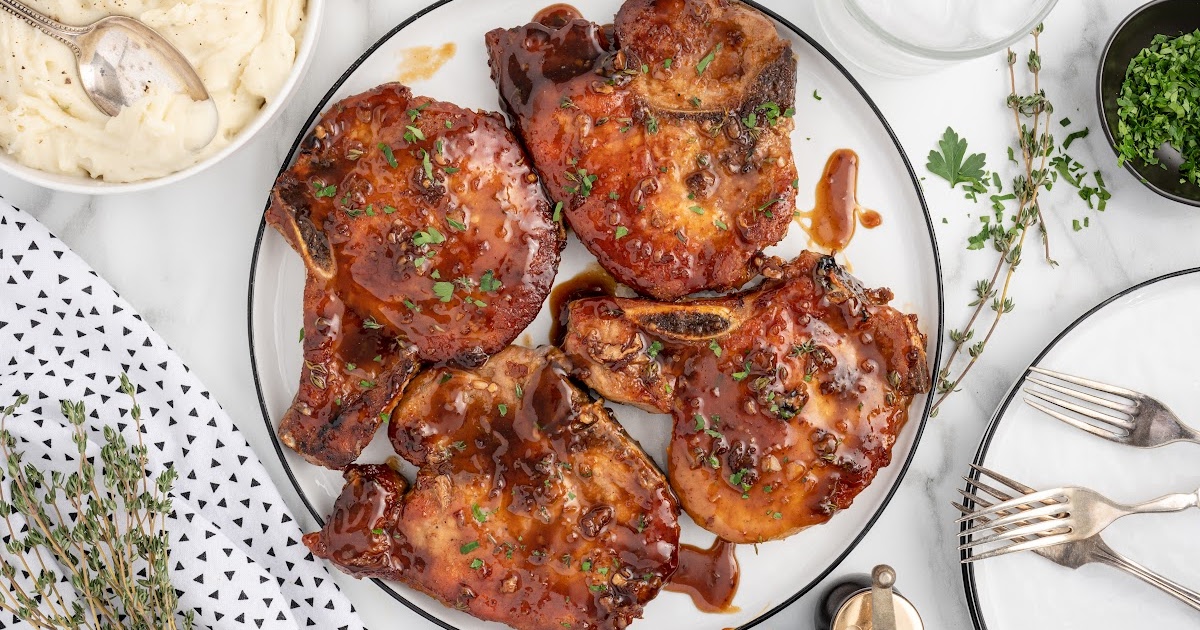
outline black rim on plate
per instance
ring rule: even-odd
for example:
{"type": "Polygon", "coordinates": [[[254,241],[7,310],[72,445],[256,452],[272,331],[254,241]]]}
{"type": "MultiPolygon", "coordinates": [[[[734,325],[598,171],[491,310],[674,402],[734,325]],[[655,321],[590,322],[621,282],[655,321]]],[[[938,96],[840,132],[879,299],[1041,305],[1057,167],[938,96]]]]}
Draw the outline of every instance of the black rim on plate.
{"type": "MultiPolygon", "coordinates": [[[[936,371],[940,363],[943,344],[944,304],[942,268],[932,219],[916,174],[898,138],[878,107],[846,68],[812,37],[788,20],[753,0],[741,0],[768,16],[803,40],[815,50],[843,76],[873,112],[896,149],[911,180],[925,220],[933,255],[937,290],[937,313],[936,338],[931,369],[936,371]]],[[[251,366],[261,411],[276,452],[293,487],[316,522],[324,525],[324,516],[315,509],[293,471],[276,431],[266,403],[256,355],[253,320],[254,310],[255,281],[261,248],[267,228],[264,212],[254,247],[249,277],[247,321],[251,366]]],[[[810,591],[834,570],[871,530],[899,488],[914,458],[929,417],[934,396],[932,392],[927,398],[908,457],[900,466],[898,477],[871,518],[850,544],[817,576],[780,604],[737,629],[744,630],[754,627],[783,610],[810,591]]],[[[382,46],[407,27],[424,16],[455,0],[437,0],[404,21],[377,40],[338,78],[314,108],[281,165],[280,174],[291,164],[305,136],[345,81],[382,46]]],[[[401,594],[387,581],[372,579],[374,583],[396,600],[432,623],[447,630],[459,630],[401,594]]]]}
{"type": "MultiPolygon", "coordinates": [[[[1030,367],[1038,366],[1045,357],[1064,339],[1079,326],[1096,314],[1118,300],[1154,284],[1190,274],[1200,273],[1200,266],[1162,275],[1132,286],[1119,292],[1096,305],[1070,324],[1045,347],[1031,363],[1030,367]]],[[[982,466],[999,425],[1015,398],[1016,394],[1024,383],[1029,370],[1027,369],[1014,383],[991,419],[973,461],[975,465],[982,466]]],[[[962,564],[962,575],[966,597],[971,618],[976,630],[988,630],[983,616],[978,595],[973,563],[962,564]]],[[[968,476],[973,480],[978,480],[978,473],[972,469],[968,476]]],[[[967,522],[960,525],[960,532],[968,528],[967,522]]],[[[960,543],[965,543],[967,539],[960,534],[960,543]]],[[[965,559],[967,552],[962,550],[960,557],[965,559]]],[[[971,486],[964,486],[964,490],[971,491],[971,486]]]]}

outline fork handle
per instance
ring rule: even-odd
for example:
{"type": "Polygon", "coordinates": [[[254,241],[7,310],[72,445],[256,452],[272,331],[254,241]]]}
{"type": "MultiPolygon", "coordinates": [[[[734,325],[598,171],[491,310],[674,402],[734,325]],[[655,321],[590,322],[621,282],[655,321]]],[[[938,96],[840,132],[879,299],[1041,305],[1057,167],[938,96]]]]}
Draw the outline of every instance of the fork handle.
{"type": "Polygon", "coordinates": [[[1148,513],[1176,512],[1192,507],[1200,507],[1200,489],[1196,492],[1188,493],[1171,494],[1139,504],[1127,506],[1129,514],[1148,513]]]}
{"type": "Polygon", "coordinates": [[[1122,556],[1110,548],[1102,548],[1097,550],[1096,559],[1103,563],[1126,572],[1171,595],[1196,610],[1200,611],[1200,593],[1159,575],[1139,564],[1122,556]]]}

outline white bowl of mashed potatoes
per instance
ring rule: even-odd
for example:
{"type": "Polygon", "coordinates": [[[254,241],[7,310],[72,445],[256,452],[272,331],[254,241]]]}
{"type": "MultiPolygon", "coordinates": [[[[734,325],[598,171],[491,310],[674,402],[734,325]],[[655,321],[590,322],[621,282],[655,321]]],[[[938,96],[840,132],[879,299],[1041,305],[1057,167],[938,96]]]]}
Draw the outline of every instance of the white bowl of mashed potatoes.
{"type": "Polygon", "coordinates": [[[185,179],[228,156],[268,123],[283,107],[306,70],[314,51],[325,0],[262,0],[258,1],[202,0],[25,0],[34,7],[66,24],[85,25],[107,15],[119,14],[137,18],[159,32],[187,57],[199,74],[216,107],[218,131],[212,142],[197,151],[197,138],[212,132],[211,106],[198,107],[185,94],[154,94],[110,117],[97,110],[81,88],[72,50],[6,13],[0,12],[0,168],[22,179],[47,188],[87,194],[104,194],[145,190],[185,179]]]}

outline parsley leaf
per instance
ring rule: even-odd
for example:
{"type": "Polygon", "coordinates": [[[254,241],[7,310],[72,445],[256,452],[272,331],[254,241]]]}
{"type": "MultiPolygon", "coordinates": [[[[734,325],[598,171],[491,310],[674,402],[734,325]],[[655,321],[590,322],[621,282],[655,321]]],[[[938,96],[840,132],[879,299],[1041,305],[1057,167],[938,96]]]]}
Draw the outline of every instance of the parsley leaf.
{"type": "Polygon", "coordinates": [[[434,283],[433,288],[434,294],[443,302],[449,302],[452,298],[454,286],[451,282],[440,281],[434,283]]]}
{"type": "Polygon", "coordinates": [[[926,166],[929,171],[947,180],[952,188],[961,183],[966,183],[979,180],[984,177],[985,155],[977,153],[966,156],[967,141],[959,136],[952,128],[948,127],[939,143],[940,150],[934,150],[929,153],[926,166]]]}

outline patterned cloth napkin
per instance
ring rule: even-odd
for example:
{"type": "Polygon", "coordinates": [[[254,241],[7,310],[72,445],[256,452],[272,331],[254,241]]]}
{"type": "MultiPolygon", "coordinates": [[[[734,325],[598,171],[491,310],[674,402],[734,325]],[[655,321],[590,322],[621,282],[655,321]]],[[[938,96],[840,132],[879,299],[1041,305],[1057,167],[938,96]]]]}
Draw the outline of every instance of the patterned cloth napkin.
{"type": "MultiPolygon", "coordinates": [[[[45,469],[69,470],[76,451],[70,427],[58,408],[60,399],[85,402],[88,409],[89,455],[98,454],[103,441],[99,428],[106,424],[119,426],[128,440],[138,440],[128,417],[130,400],[118,390],[122,371],[137,385],[151,470],[157,472],[172,464],[180,473],[173,492],[174,515],[166,521],[171,537],[171,578],[181,595],[180,608],[195,610],[197,628],[328,629],[363,629],[354,608],[300,540],[302,534],[260,461],[231,420],[165,342],[91,268],[31,216],[0,200],[0,408],[12,403],[20,391],[29,394],[31,400],[6,422],[29,461],[45,469]]],[[[24,626],[9,614],[0,612],[0,628],[24,626]]]]}

